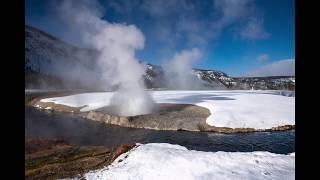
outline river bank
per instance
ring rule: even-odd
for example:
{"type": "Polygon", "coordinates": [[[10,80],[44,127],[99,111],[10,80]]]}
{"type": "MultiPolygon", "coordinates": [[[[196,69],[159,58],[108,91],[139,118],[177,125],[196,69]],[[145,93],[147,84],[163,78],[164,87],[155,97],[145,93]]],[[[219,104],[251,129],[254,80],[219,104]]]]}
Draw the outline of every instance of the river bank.
{"type": "MultiPolygon", "coordinates": [[[[84,104],[75,106],[69,104],[75,100],[73,100],[68,103],[59,102],[59,97],[66,99],[69,98],[72,93],[60,93],[56,95],[52,94],[44,96],[35,97],[26,102],[27,105],[42,109],[54,111],[72,113],[84,118],[91,120],[125,127],[150,129],[161,130],[168,130],[201,131],[208,132],[231,133],[265,132],[272,131],[283,131],[296,128],[294,124],[286,124],[283,120],[279,121],[279,125],[270,125],[265,128],[254,128],[250,126],[228,127],[220,126],[218,127],[209,123],[208,124],[208,119],[213,118],[211,104],[209,109],[201,106],[203,103],[199,105],[189,104],[189,102],[186,104],[173,103],[169,101],[169,103],[165,100],[160,100],[161,103],[156,104],[156,110],[149,114],[130,116],[120,116],[114,113],[112,106],[104,106],[84,111],[89,105],[84,104]]],[[[215,95],[214,100],[218,98],[220,100],[233,100],[219,95],[215,95]]],[[[238,114],[246,119],[250,113],[250,106],[247,110],[241,110],[244,111],[248,111],[246,115],[238,114]]],[[[262,119],[260,123],[259,127],[265,123],[270,123],[268,119],[264,120],[262,119]]],[[[265,113],[256,114],[259,118],[265,118],[265,113]],[[264,117],[259,116],[264,115],[264,117]]],[[[279,117],[275,117],[270,120],[274,120],[278,118],[288,117],[281,115],[279,117]]],[[[104,97],[104,93],[100,93],[100,97],[104,97]]],[[[256,119],[250,117],[249,122],[256,119]]],[[[86,93],[89,99],[90,93],[86,93]]],[[[210,99],[212,95],[211,95],[206,98],[210,99]]],[[[181,100],[181,102],[186,102],[188,101],[181,100]]],[[[100,102],[91,102],[96,104],[100,102]]],[[[80,97],[79,101],[83,101],[80,97]]],[[[239,104],[238,108],[242,108],[239,104]]],[[[238,92],[231,92],[235,94],[238,92]]],[[[213,109],[218,109],[214,107],[213,109]]]]}

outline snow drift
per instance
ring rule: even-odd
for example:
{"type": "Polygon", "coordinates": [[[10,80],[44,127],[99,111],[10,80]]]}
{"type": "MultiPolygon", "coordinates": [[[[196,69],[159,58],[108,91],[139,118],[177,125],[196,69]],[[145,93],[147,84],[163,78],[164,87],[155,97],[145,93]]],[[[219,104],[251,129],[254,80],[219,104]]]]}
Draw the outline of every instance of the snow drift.
{"type": "Polygon", "coordinates": [[[152,179],[156,180],[161,179],[171,180],[178,179],[188,180],[225,179],[256,179],[254,180],[263,179],[282,179],[295,179],[295,152],[288,155],[283,155],[266,152],[205,152],[189,150],[182,146],[163,143],[153,143],[142,145],[120,156],[109,166],[99,170],[90,172],[84,175],[87,180],[100,179],[123,179],[139,179],[143,180],[152,179]]]}

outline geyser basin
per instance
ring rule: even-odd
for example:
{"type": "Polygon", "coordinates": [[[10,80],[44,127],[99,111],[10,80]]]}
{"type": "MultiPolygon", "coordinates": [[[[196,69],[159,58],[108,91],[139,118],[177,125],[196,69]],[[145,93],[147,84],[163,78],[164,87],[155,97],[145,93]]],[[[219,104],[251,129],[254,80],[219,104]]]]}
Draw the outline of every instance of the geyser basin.
{"type": "Polygon", "coordinates": [[[111,124],[122,125],[120,126],[139,128],[144,128],[162,130],[178,130],[199,131],[204,130],[203,128],[207,126],[205,122],[206,118],[211,114],[206,108],[188,104],[157,104],[156,108],[154,108],[152,113],[142,115],[130,116],[119,116],[116,111],[117,108],[110,106],[97,109],[88,113],[83,113],[83,117],[93,120],[100,121],[111,124]]]}
{"type": "MultiPolygon", "coordinates": [[[[187,104],[199,106],[209,110],[210,114],[205,121],[209,127],[222,129],[224,128],[245,130],[245,132],[250,131],[282,130],[295,127],[295,98],[283,96],[277,91],[264,91],[226,90],[213,90],[211,91],[149,91],[155,103],[183,104],[187,104]]],[[[105,92],[101,93],[89,93],[77,94],[69,96],[49,98],[42,99],[33,105],[41,105],[49,103],[54,106],[61,105],[74,108],[74,109],[85,113],[96,110],[103,107],[110,106],[113,92],[105,92]]]]}
{"type": "MultiPolygon", "coordinates": [[[[198,131],[230,133],[247,132],[262,131],[251,128],[237,128],[219,127],[209,126],[206,122],[207,117],[210,116],[210,111],[207,109],[199,106],[187,104],[157,104],[157,108],[151,113],[142,115],[130,116],[121,116],[117,114],[114,110],[118,108],[110,106],[97,109],[88,113],[81,113],[82,117],[96,121],[127,127],[138,128],[142,128],[160,130],[175,130],[198,131]]],[[[293,129],[294,126],[288,125],[270,129],[266,129],[263,131],[278,130],[284,130],[293,129]]]]}

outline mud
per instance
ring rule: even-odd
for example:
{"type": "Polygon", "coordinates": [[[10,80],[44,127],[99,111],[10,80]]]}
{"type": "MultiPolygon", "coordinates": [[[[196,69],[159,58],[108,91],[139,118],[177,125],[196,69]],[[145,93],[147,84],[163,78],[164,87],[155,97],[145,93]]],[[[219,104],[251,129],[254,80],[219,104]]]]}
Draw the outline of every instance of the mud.
{"type": "Polygon", "coordinates": [[[61,140],[43,139],[33,139],[25,142],[26,149],[25,150],[25,179],[52,179],[69,178],[80,177],[84,174],[92,170],[100,169],[111,164],[117,157],[137,146],[133,144],[127,145],[126,144],[121,146],[116,149],[110,149],[103,146],[80,146],[69,144],[61,140]]]}

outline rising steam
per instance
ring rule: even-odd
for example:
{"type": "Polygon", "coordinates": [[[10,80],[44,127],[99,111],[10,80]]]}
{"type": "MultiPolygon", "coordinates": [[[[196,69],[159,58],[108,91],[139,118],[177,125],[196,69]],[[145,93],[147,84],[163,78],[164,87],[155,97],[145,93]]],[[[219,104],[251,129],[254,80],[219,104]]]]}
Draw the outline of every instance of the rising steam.
{"type": "Polygon", "coordinates": [[[200,60],[202,56],[202,54],[200,50],[196,48],[194,48],[190,50],[184,50],[180,52],[174,54],[174,55],[164,66],[165,78],[167,86],[172,89],[202,89],[202,85],[200,80],[195,76],[191,74],[192,70],[192,66],[200,60]]]}
{"type": "Polygon", "coordinates": [[[136,26],[116,23],[111,23],[102,19],[103,13],[101,6],[95,1],[82,0],[78,1],[69,0],[67,1],[63,1],[59,6],[58,10],[61,17],[64,21],[75,33],[79,34],[83,44],[98,51],[97,64],[96,70],[100,71],[101,75],[101,79],[107,90],[110,86],[117,87],[116,93],[113,95],[112,105],[116,106],[118,114],[128,116],[147,113],[151,112],[154,103],[151,97],[144,89],[144,85],[141,78],[144,73],[144,69],[135,57],[135,51],[144,48],[144,43],[145,39],[143,34],[136,26]]]}

